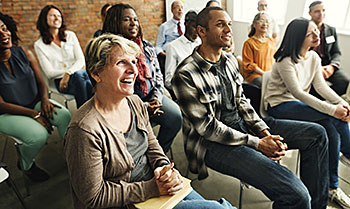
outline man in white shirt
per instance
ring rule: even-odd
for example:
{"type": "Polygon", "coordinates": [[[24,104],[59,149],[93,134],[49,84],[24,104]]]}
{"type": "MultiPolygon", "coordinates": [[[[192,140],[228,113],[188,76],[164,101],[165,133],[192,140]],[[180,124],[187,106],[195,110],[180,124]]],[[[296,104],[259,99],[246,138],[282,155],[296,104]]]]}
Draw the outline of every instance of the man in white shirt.
{"type": "MultiPolygon", "coordinates": [[[[269,14],[270,19],[268,33],[267,31],[267,36],[273,38],[276,44],[278,43],[280,38],[279,35],[279,31],[280,31],[278,26],[274,18],[270,15],[269,14]]],[[[259,12],[262,11],[268,11],[268,5],[267,0],[259,0],[258,3],[258,8],[257,8],[259,12]]]]}
{"type": "Polygon", "coordinates": [[[187,12],[185,16],[185,34],[179,38],[167,45],[166,49],[167,53],[165,64],[165,85],[168,90],[172,92],[171,84],[171,80],[177,66],[181,62],[187,57],[192,54],[193,50],[196,46],[200,45],[200,39],[197,38],[198,36],[196,29],[196,21],[197,13],[192,10],[187,12]]]}

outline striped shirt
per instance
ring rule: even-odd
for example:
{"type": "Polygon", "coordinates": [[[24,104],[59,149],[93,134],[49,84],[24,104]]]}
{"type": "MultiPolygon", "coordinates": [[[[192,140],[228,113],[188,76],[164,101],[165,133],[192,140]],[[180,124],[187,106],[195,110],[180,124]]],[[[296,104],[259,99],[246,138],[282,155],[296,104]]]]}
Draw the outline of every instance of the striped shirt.
{"type": "MultiPolygon", "coordinates": [[[[204,160],[206,149],[203,144],[204,140],[207,140],[227,145],[246,145],[257,148],[259,142],[259,138],[253,135],[238,131],[224,124],[221,120],[222,102],[223,98],[221,93],[222,87],[219,77],[215,75],[214,69],[211,63],[202,58],[197,51],[198,47],[192,55],[185,59],[177,68],[172,81],[172,85],[177,99],[183,115],[183,131],[185,139],[185,151],[191,172],[199,174],[198,178],[203,179],[208,176],[207,169],[205,165],[204,160]]],[[[222,59],[226,60],[225,70],[228,77],[231,81],[234,101],[240,115],[250,129],[250,132],[257,134],[268,127],[256,113],[244,95],[242,85],[243,78],[239,73],[237,61],[232,54],[223,52],[222,59]]]]}

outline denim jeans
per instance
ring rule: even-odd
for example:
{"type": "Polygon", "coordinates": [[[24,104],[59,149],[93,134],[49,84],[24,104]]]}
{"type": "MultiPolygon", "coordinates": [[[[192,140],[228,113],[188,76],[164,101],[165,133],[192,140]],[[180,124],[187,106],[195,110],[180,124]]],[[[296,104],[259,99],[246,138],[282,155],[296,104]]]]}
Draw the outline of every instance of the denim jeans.
{"type": "Polygon", "coordinates": [[[271,160],[263,154],[250,147],[244,145],[236,146],[229,146],[212,142],[205,141],[205,145],[207,149],[205,160],[207,166],[224,174],[235,177],[261,190],[270,200],[274,201],[273,208],[279,209],[288,208],[299,208],[308,209],[306,208],[321,209],[326,208],[328,195],[328,172],[327,165],[328,161],[327,144],[327,139],[325,131],[322,127],[316,124],[289,120],[277,120],[269,116],[265,121],[270,128],[272,134],[278,134],[282,136],[290,149],[300,149],[301,155],[301,177],[302,181],[295,176],[290,170],[271,160]]]}
{"type": "Polygon", "coordinates": [[[66,91],[62,92],[60,91],[59,86],[61,79],[55,79],[55,84],[58,91],[62,93],[69,94],[73,95],[76,101],[77,108],[78,108],[82,105],[89,99],[92,97],[92,85],[87,73],[85,69],[81,69],[83,70],[76,71],[74,74],[70,75],[70,78],[68,82],[68,88],[66,91]]]}
{"type": "Polygon", "coordinates": [[[270,129],[271,134],[279,135],[285,139],[283,140],[287,145],[289,149],[298,149],[300,154],[300,178],[308,190],[311,197],[311,205],[313,209],[322,209],[327,207],[328,201],[329,181],[328,158],[328,140],[326,130],[320,125],[316,123],[281,119],[276,119],[272,117],[263,118],[270,129]]]}
{"type": "Polygon", "coordinates": [[[165,153],[169,150],[174,139],[180,129],[181,129],[182,125],[182,115],[179,106],[173,101],[166,96],[164,94],[162,101],[162,107],[160,108],[164,113],[159,116],[155,116],[150,118],[151,123],[154,124],[160,125],[159,133],[158,134],[157,138],[160,145],[165,153]]]}
{"type": "Polygon", "coordinates": [[[206,200],[194,190],[190,193],[190,194],[185,197],[178,205],[173,208],[176,209],[236,209],[231,204],[224,199],[222,197],[220,200],[216,201],[206,200]]]}
{"type": "Polygon", "coordinates": [[[339,154],[340,150],[346,157],[350,157],[350,133],[348,123],[342,121],[326,114],[320,112],[301,102],[297,101],[292,101],[290,102],[285,102],[281,104],[274,107],[268,107],[268,113],[272,116],[279,118],[285,118],[297,120],[301,120],[314,122],[318,123],[323,126],[326,130],[328,136],[329,144],[328,151],[329,149],[329,184],[330,188],[338,188],[338,176],[339,154]]]}

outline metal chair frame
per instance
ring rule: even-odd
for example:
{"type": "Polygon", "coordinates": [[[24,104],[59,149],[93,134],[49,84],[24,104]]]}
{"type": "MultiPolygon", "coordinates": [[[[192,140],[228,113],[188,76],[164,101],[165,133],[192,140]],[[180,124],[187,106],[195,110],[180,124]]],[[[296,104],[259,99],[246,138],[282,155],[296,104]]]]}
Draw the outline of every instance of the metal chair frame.
{"type": "Polygon", "coordinates": [[[21,194],[12,178],[11,179],[10,173],[9,173],[6,168],[8,166],[0,162],[0,173],[1,173],[6,176],[2,179],[0,179],[0,183],[4,182],[2,181],[6,181],[6,182],[11,189],[12,187],[12,189],[16,195],[22,206],[25,209],[27,208],[22,195],[21,194]]]}
{"type": "Polygon", "coordinates": [[[19,160],[19,164],[22,172],[23,180],[26,190],[27,197],[28,196],[30,196],[29,180],[25,174],[25,172],[23,168],[22,160],[22,156],[20,151],[20,147],[23,143],[22,141],[16,138],[11,136],[5,135],[6,139],[5,138],[5,143],[3,147],[3,150],[1,160],[2,161],[4,160],[5,154],[6,149],[8,141],[9,138],[13,140],[14,141],[14,145],[16,149],[16,153],[19,160]]]}

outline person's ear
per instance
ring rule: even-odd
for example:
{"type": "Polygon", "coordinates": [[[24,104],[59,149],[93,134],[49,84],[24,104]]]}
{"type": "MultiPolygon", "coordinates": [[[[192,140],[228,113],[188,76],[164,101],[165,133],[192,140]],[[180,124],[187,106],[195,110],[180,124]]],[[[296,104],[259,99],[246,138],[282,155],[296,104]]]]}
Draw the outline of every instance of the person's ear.
{"type": "Polygon", "coordinates": [[[199,25],[197,27],[197,32],[200,37],[205,37],[206,33],[206,28],[199,25]]]}
{"type": "Polygon", "coordinates": [[[97,82],[95,83],[98,83],[102,81],[99,75],[99,73],[91,73],[91,77],[97,82]]]}

